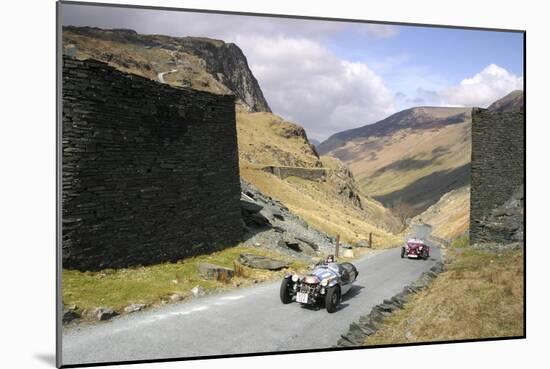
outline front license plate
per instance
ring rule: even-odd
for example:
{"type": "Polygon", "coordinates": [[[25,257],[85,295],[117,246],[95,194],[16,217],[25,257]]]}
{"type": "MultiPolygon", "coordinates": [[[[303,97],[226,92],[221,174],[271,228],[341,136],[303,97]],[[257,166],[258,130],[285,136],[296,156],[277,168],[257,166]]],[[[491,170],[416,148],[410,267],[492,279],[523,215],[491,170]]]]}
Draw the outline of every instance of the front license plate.
{"type": "Polygon", "coordinates": [[[308,294],[303,292],[298,292],[296,296],[296,301],[300,303],[308,303],[308,294]]]}

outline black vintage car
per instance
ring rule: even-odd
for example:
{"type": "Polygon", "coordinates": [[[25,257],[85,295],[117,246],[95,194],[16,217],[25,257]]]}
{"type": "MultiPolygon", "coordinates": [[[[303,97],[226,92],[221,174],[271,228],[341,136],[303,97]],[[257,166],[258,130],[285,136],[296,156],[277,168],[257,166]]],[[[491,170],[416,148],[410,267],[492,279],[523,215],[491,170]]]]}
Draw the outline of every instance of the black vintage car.
{"type": "Polygon", "coordinates": [[[335,312],[342,296],[346,294],[351,288],[352,284],[357,278],[358,272],[354,265],[346,262],[342,263],[330,262],[321,263],[315,266],[311,273],[304,276],[293,274],[286,275],[282,281],[280,289],[280,299],[283,304],[287,304],[294,301],[302,304],[315,305],[324,305],[329,313],[335,312]]]}

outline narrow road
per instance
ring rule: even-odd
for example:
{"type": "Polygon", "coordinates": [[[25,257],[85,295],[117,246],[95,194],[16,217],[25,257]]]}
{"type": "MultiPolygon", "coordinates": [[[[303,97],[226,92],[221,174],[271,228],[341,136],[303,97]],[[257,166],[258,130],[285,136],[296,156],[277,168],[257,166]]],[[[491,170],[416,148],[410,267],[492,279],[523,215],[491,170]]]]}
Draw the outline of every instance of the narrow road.
{"type": "Polygon", "coordinates": [[[345,296],[337,312],[329,315],[325,309],[314,309],[294,303],[283,305],[279,299],[279,282],[269,283],[197,299],[190,302],[170,305],[154,310],[135,313],[98,325],[65,329],[63,336],[63,364],[69,364],[186,357],[228,354],[327,348],[334,346],[342,333],[347,332],[349,324],[368,312],[375,305],[399,292],[406,285],[413,282],[440,259],[440,250],[432,247],[432,254],[429,260],[400,259],[400,248],[396,248],[362,258],[354,263],[359,271],[358,278],[350,292],[345,296]]]}
{"type": "Polygon", "coordinates": [[[164,72],[158,73],[157,75],[159,82],[164,83],[166,83],[164,79],[164,75],[168,74],[169,73],[173,73],[179,71],[176,69],[172,69],[172,70],[164,72]]]}

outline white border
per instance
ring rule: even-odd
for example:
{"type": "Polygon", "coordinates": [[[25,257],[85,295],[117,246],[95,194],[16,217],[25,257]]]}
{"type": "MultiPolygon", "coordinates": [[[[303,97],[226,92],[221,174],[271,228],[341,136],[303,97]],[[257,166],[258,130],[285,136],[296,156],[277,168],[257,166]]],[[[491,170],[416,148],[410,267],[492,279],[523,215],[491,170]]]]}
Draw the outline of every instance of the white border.
{"type": "MultiPolygon", "coordinates": [[[[13,1],[2,3],[0,30],[2,37],[2,111],[0,155],[3,175],[0,184],[2,217],[0,237],[3,264],[0,269],[2,283],[1,330],[3,347],[0,361],[3,367],[53,367],[55,325],[54,320],[55,250],[55,4],[53,0],[13,1]]],[[[220,0],[111,1],[119,3],[329,17],[470,26],[527,29],[527,67],[528,233],[528,340],[443,345],[340,352],[149,364],[132,367],[147,368],[214,368],[225,366],[244,368],[269,367],[299,367],[352,365],[393,367],[397,366],[458,368],[487,366],[505,368],[515,368],[539,361],[545,362],[543,355],[548,327],[545,299],[548,292],[546,266],[547,234],[543,231],[548,228],[545,204],[548,197],[547,183],[549,123],[547,113],[548,68],[547,19],[542,2],[470,1],[450,2],[419,0],[375,2],[344,0],[333,2],[284,0],[268,1],[234,0],[230,2],[220,0]]]]}

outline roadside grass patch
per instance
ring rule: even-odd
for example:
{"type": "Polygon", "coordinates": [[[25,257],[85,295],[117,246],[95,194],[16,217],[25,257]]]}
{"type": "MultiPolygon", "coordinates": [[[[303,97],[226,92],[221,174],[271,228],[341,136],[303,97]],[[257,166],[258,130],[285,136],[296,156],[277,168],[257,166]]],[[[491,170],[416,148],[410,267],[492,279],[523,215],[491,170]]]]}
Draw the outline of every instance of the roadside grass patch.
{"type": "Polygon", "coordinates": [[[118,269],[111,269],[95,272],[82,272],[74,270],[63,270],[62,277],[62,292],[64,305],[77,305],[79,313],[102,306],[109,307],[122,312],[125,306],[132,304],[145,304],[149,306],[156,306],[170,301],[170,296],[177,294],[185,299],[192,296],[191,289],[198,285],[207,292],[230,290],[242,286],[250,285],[254,283],[280,278],[287,272],[300,272],[306,269],[307,265],[301,261],[297,261],[286,255],[277,252],[255,247],[240,245],[210,254],[187,258],[174,263],[164,263],[147,266],[140,266],[118,269]],[[248,268],[235,262],[241,253],[247,253],[280,259],[290,262],[290,268],[280,271],[271,271],[248,268]],[[199,274],[197,266],[201,263],[209,263],[235,269],[235,276],[229,281],[219,281],[206,279],[199,274]]]}
{"type": "Polygon", "coordinates": [[[445,272],[439,275],[430,288],[415,295],[403,310],[397,311],[385,319],[381,329],[366,340],[365,345],[378,345],[417,342],[517,336],[521,336],[524,332],[523,317],[524,306],[523,263],[524,254],[522,249],[508,250],[497,253],[489,251],[469,249],[466,238],[457,240],[449,250],[450,261],[445,272]]]}

